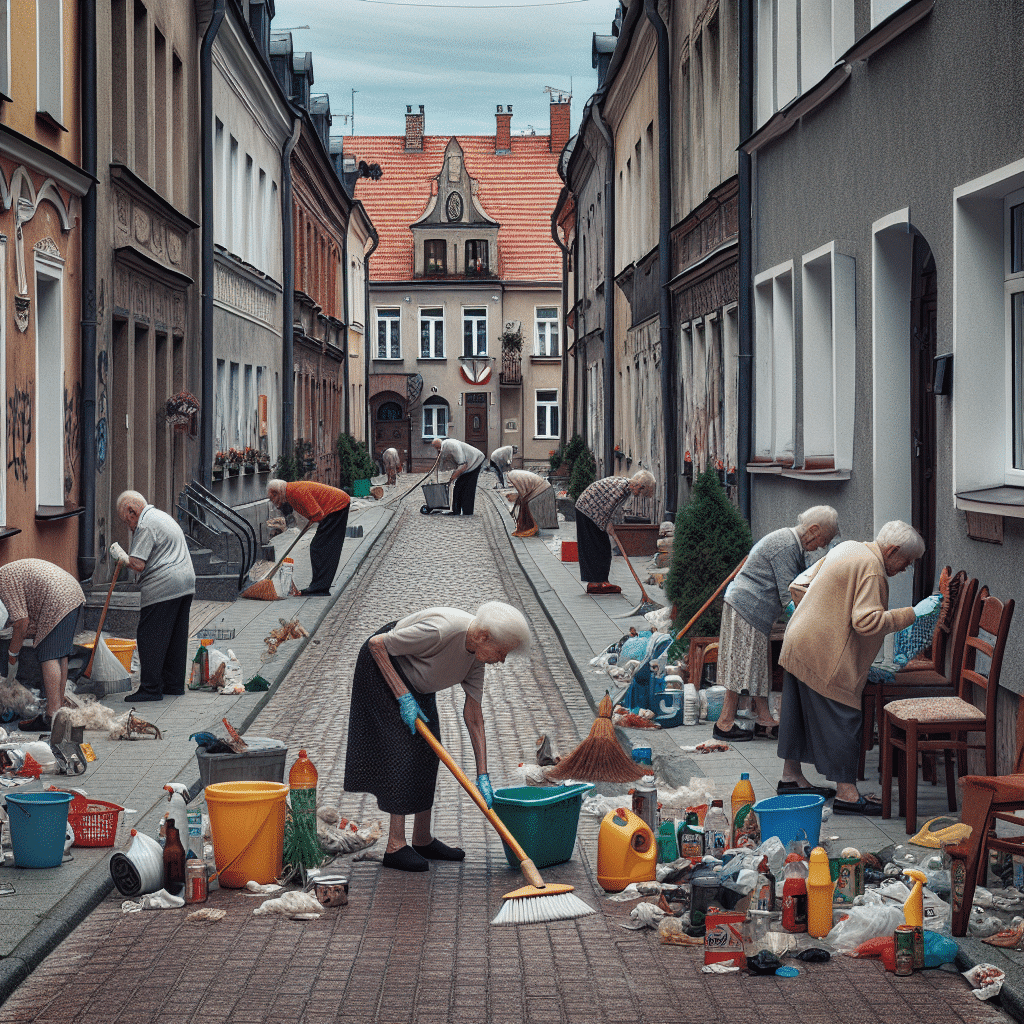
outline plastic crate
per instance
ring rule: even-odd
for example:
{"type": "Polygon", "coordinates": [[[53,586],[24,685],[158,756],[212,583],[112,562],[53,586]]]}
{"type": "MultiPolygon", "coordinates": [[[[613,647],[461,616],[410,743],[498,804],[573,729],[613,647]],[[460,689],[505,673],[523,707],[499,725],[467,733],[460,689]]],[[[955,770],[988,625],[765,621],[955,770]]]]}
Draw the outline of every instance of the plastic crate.
{"type": "Polygon", "coordinates": [[[249,749],[240,753],[209,754],[201,747],[196,750],[202,786],[223,782],[250,781],[283,782],[287,748],[282,741],[265,737],[247,737],[246,741],[249,745],[249,749]]]}
{"type": "Polygon", "coordinates": [[[68,822],[74,832],[75,838],[73,845],[77,847],[113,847],[116,838],[119,816],[125,810],[121,806],[107,801],[84,797],[79,794],[74,794],[68,813],[68,822]]]}
{"type": "MultiPolygon", "coordinates": [[[[591,783],[578,783],[572,785],[556,787],[519,787],[499,789],[494,794],[493,809],[538,869],[570,860],[574,848],[582,800],[595,786],[591,783]]],[[[503,841],[507,861],[512,868],[519,868],[519,860],[503,841]]]]}
{"type": "Polygon", "coordinates": [[[450,503],[448,482],[442,483],[425,483],[421,485],[425,503],[421,511],[425,510],[432,511],[449,508],[450,503]]]}
{"type": "Polygon", "coordinates": [[[199,640],[213,640],[211,641],[235,639],[235,628],[205,628],[198,631],[194,634],[194,639],[199,640]]]}

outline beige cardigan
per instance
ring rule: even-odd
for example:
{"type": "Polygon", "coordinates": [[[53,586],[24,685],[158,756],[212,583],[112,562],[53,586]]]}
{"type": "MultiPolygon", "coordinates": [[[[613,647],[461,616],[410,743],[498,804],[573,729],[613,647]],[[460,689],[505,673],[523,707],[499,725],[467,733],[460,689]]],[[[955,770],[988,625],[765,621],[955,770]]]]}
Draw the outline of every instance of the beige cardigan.
{"type": "Polygon", "coordinates": [[[787,627],[779,662],[782,667],[815,691],[839,703],[859,709],[867,675],[887,633],[898,631],[916,621],[913,607],[888,611],[889,585],[880,547],[877,543],[846,541],[836,547],[791,585],[790,590],[797,607],[787,627]]]}

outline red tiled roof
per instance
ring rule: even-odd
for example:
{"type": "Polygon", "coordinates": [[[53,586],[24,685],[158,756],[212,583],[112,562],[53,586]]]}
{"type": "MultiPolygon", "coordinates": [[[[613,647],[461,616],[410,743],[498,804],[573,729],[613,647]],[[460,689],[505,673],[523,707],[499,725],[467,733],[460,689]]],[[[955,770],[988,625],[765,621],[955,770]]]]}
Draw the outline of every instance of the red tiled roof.
{"type": "MultiPolygon", "coordinates": [[[[466,171],[478,182],[477,199],[489,216],[499,223],[497,271],[503,280],[561,281],[561,253],[551,238],[550,217],[558,198],[562,184],[556,169],[559,154],[550,152],[548,136],[512,136],[512,154],[496,155],[494,136],[455,136],[463,150],[466,171]]],[[[344,151],[359,160],[379,164],[384,174],[379,181],[358,179],[354,197],[363,203],[379,235],[380,243],[370,260],[370,280],[412,280],[414,271],[412,224],[422,216],[430,198],[433,180],[440,173],[450,136],[423,136],[423,152],[405,152],[405,135],[376,137],[344,136],[344,151]]]]}

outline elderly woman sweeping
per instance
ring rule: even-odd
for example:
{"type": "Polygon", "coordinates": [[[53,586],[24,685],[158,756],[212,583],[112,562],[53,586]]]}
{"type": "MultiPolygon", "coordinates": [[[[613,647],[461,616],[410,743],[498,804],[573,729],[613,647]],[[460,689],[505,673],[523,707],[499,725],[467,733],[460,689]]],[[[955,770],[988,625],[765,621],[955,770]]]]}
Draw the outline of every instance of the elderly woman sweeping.
{"type": "Polygon", "coordinates": [[[509,482],[517,492],[517,497],[511,511],[516,520],[517,526],[513,536],[520,537],[530,537],[538,534],[539,528],[530,511],[530,501],[544,492],[551,489],[551,484],[536,474],[523,470],[511,470],[508,474],[509,482]]]}
{"type": "Polygon", "coordinates": [[[581,579],[587,583],[586,593],[593,595],[619,594],[622,589],[608,581],[612,555],[609,533],[614,531],[613,521],[620,508],[630,496],[654,497],[656,481],[648,470],[640,470],[631,479],[615,476],[595,481],[583,491],[575,505],[578,514],[576,520],[578,551],[581,579]]]}
{"type": "Polygon", "coordinates": [[[487,770],[487,754],[482,705],[485,665],[503,663],[511,651],[526,651],[530,642],[529,626],[521,613],[510,605],[493,601],[482,604],[474,615],[451,607],[428,608],[387,624],[365,642],[358,655],[354,675],[346,757],[344,789],[349,792],[366,792],[375,795],[380,810],[390,815],[389,836],[383,866],[406,871],[427,871],[430,860],[463,860],[464,850],[450,847],[431,834],[431,810],[435,792],[438,758],[415,729],[420,718],[436,736],[439,723],[435,693],[459,685],[465,692],[464,718],[471,740],[477,768],[476,786],[490,808],[494,796],[487,770]],[[411,847],[406,842],[405,817],[414,815],[411,847]]]}
{"type": "Polygon", "coordinates": [[[34,652],[40,664],[46,701],[46,712],[19,724],[24,732],[50,733],[54,714],[62,706],[68,673],[68,659],[72,651],[78,614],[85,601],[83,590],[75,578],[58,566],[44,560],[31,558],[17,560],[0,567],[0,599],[7,611],[12,628],[6,676],[9,682],[16,680],[20,651],[26,637],[34,637],[34,652]]]}
{"type": "Polygon", "coordinates": [[[723,708],[713,729],[714,738],[730,742],[750,741],[755,735],[773,739],[777,737],[777,725],[772,716],[767,700],[770,690],[768,641],[773,625],[790,603],[789,585],[806,567],[804,554],[827,546],[838,534],[838,514],[831,506],[820,505],[806,510],[797,517],[797,525],[770,532],[753,546],[741,570],[726,590],[720,628],[717,679],[726,687],[723,708]],[[750,695],[757,718],[753,734],[735,725],[735,715],[740,694],[750,695]]]}

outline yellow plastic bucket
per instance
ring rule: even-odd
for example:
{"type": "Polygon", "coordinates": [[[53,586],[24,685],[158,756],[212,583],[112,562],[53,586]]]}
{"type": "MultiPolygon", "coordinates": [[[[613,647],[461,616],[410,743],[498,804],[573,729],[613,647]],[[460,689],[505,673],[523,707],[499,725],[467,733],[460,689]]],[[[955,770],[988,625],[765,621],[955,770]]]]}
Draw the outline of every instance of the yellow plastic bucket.
{"type": "MultiPolygon", "coordinates": [[[[131,673],[132,661],[132,656],[136,647],[136,641],[132,639],[105,638],[106,645],[110,651],[127,671],[131,673]]],[[[91,651],[94,646],[94,642],[90,641],[80,645],[91,651]]]]}
{"type": "Polygon", "coordinates": [[[221,886],[229,888],[243,888],[249,880],[264,884],[272,883],[282,872],[283,846],[288,785],[274,782],[244,781],[216,783],[206,786],[204,792],[209,814],[216,866],[221,886]]]}

